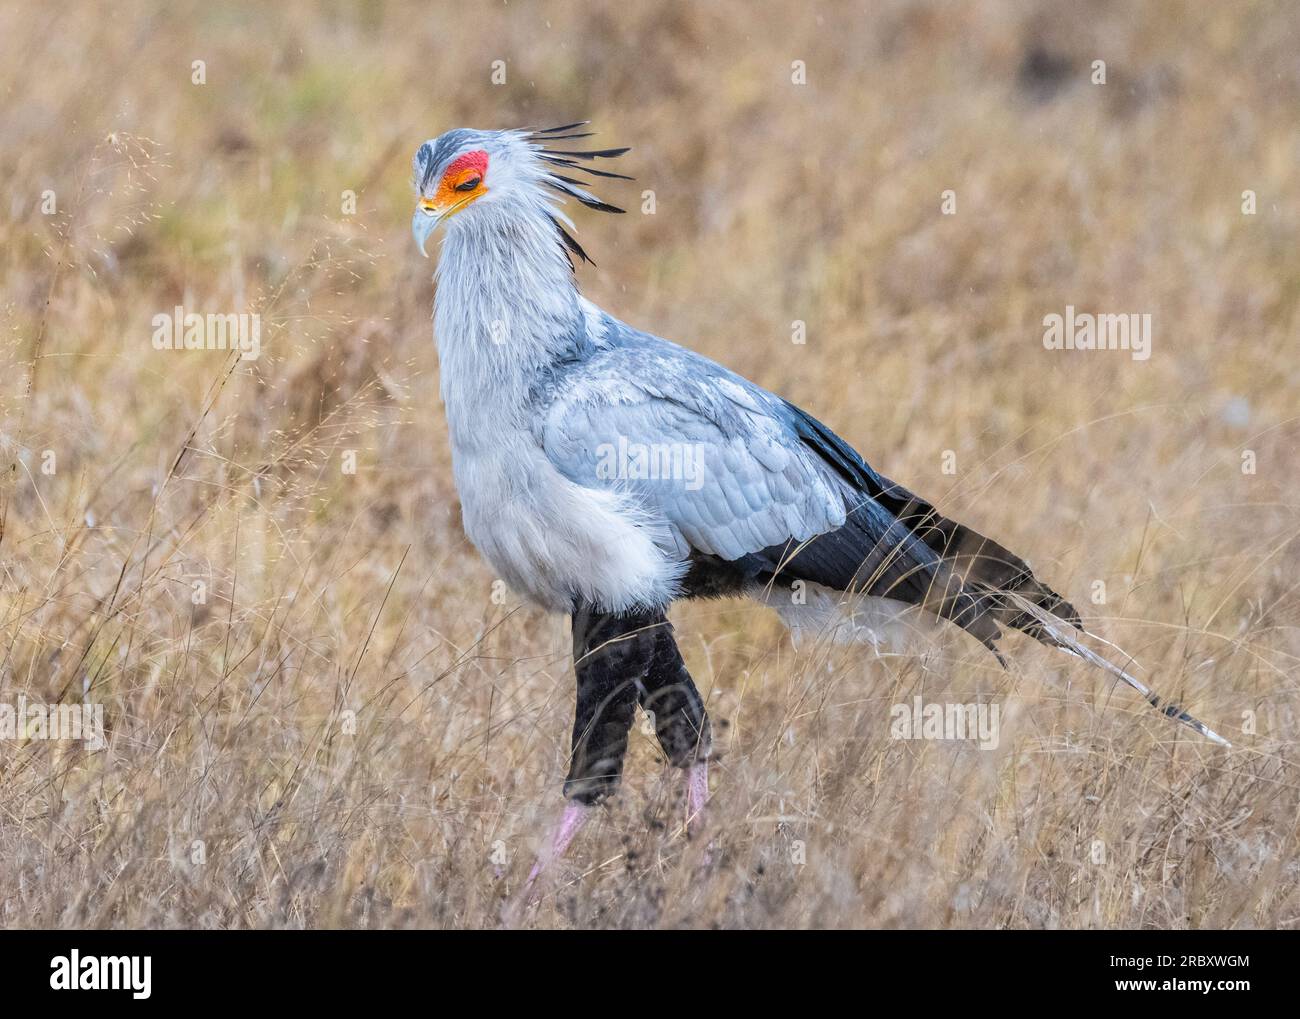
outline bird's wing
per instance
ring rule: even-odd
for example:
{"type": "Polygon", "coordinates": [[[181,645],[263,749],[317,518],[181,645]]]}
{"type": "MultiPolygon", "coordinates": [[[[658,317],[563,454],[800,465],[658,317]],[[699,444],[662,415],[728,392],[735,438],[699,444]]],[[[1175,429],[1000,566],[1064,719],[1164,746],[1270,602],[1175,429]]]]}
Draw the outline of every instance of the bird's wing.
{"type": "Polygon", "coordinates": [[[805,540],[844,524],[846,507],[837,486],[778,421],[727,381],[683,376],[668,384],[645,373],[645,357],[609,358],[597,377],[590,374],[569,396],[550,405],[541,439],[548,458],[568,479],[583,486],[616,489],[632,494],[638,504],[670,525],[681,551],[692,550],[731,561],[787,539],[805,540]],[[617,361],[625,370],[605,374],[617,361]]]}
{"type": "Polygon", "coordinates": [[[900,522],[882,502],[851,484],[826,452],[802,434],[800,412],[781,399],[697,354],[623,327],[622,342],[570,367],[550,391],[538,438],[548,458],[568,480],[587,487],[616,489],[627,493],[658,525],[666,525],[680,557],[697,554],[743,564],[756,575],[807,579],[841,590],[854,590],[922,606],[965,627],[990,646],[1000,631],[934,549],[900,522]]]}
{"type": "Polygon", "coordinates": [[[932,504],[872,469],[852,447],[817,419],[786,402],[795,431],[854,491],[866,494],[909,531],[925,542],[967,585],[985,599],[1003,623],[1052,644],[1035,613],[1026,611],[1020,599],[1078,628],[1082,624],[1076,608],[1034,576],[1028,564],[1005,547],[970,528],[940,514],[932,504]]]}

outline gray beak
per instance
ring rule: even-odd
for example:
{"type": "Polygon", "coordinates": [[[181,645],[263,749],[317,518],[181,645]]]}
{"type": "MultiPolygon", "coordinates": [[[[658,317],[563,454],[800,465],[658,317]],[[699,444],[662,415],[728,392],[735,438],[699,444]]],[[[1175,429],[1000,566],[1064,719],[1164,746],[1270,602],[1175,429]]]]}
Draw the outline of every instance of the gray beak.
{"type": "Polygon", "coordinates": [[[429,236],[434,230],[442,217],[437,214],[430,214],[417,207],[412,219],[412,234],[420,251],[427,259],[426,243],[429,236]]]}

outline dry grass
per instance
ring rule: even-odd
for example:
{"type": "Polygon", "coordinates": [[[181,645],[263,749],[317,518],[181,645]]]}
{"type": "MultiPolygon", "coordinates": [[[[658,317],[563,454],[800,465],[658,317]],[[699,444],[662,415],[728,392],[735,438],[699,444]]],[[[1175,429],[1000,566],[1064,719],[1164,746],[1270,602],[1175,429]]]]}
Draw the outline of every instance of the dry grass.
{"type": "Polygon", "coordinates": [[[0,215],[4,535],[0,547],[0,702],[90,699],[106,706],[107,747],[45,741],[0,742],[0,922],[7,926],[494,926],[560,801],[573,688],[565,625],[503,596],[460,530],[430,339],[431,270],[409,243],[409,156],[421,140],[458,124],[499,127],[593,118],[639,183],[603,190],[635,211],[626,217],[580,216],[587,294],[622,317],[714,356],[818,413],[883,470],[1021,552],[1171,694],[1237,743],[1225,752],[1164,720],[1102,676],[1022,640],[1005,674],[959,638],[909,660],[822,645],[795,650],[766,609],[723,602],[677,610],[682,647],[720,726],[709,865],[681,832],[681,789],[638,727],[622,795],[583,836],[558,888],[526,922],[586,926],[1295,926],[1300,923],[1297,854],[1297,337],[1300,333],[1300,19],[1287,4],[935,3],[703,4],[503,5],[472,6],[156,4],[103,13],[71,4],[13,5],[0,12],[0,164],[9,198],[0,215]],[[890,740],[889,706],[917,695],[1003,706],[999,749],[890,740]],[[260,360],[152,350],[150,318],[175,306],[263,315],[260,360]],[[1153,314],[1153,357],[1044,351],[1041,316],[1064,308],[1153,314]],[[657,215],[636,215],[640,188],[656,190],[657,215]],[[1107,85],[1087,82],[1094,58],[1108,61],[1107,85]],[[943,189],[957,190],[957,215],[939,215],[943,189]],[[1241,215],[1242,190],[1258,193],[1258,215],[1241,215]],[[790,84],[794,59],[807,61],[808,85],[790,84]],[[189,83],[194,59],[207,61],[207,85],[189,83]],[[359,192],[357,214],[340,213],[343,190],[359,192]],[[495,59],[508,61],[507,85],[488,80],[495,59]],[[789,342],[794,319],[807,321],[807,345],[789,342]]]}

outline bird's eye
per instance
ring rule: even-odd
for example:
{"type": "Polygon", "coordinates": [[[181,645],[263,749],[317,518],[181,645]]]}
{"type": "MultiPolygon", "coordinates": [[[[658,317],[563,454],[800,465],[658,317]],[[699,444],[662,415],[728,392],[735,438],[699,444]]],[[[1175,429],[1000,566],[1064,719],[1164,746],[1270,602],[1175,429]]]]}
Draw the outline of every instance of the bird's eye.
{"type": "Polygon", "coordinates": [[[478,187],[481,182],[481,178],[473,177],[455,186],[455,191],[466,192],[471,191],[478,187]]]}

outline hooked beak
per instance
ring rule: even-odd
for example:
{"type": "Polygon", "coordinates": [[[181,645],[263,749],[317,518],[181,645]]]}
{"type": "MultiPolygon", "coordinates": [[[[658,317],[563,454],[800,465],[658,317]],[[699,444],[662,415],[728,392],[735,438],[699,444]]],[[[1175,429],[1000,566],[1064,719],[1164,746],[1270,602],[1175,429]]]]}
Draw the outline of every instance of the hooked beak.
{"type": "Polygon", "coordinates": [[[480,193],[470,194],[458,201],[440,208],[435,205],[432,199],[422,198],[417,205],[412,222],[413,235],[422,254],[428,257],[425,247],[427,239],[441,222],[451,217],[479,197],[480,193]]]}
{"type": "Polygon", "coordinates": [[[435,229],[445,214],[422,203],[415,210],[412,221],[412,232],[416,243],[422,255],[429,257],[426,250],[426,243],[429,236],[435,229]]]}

